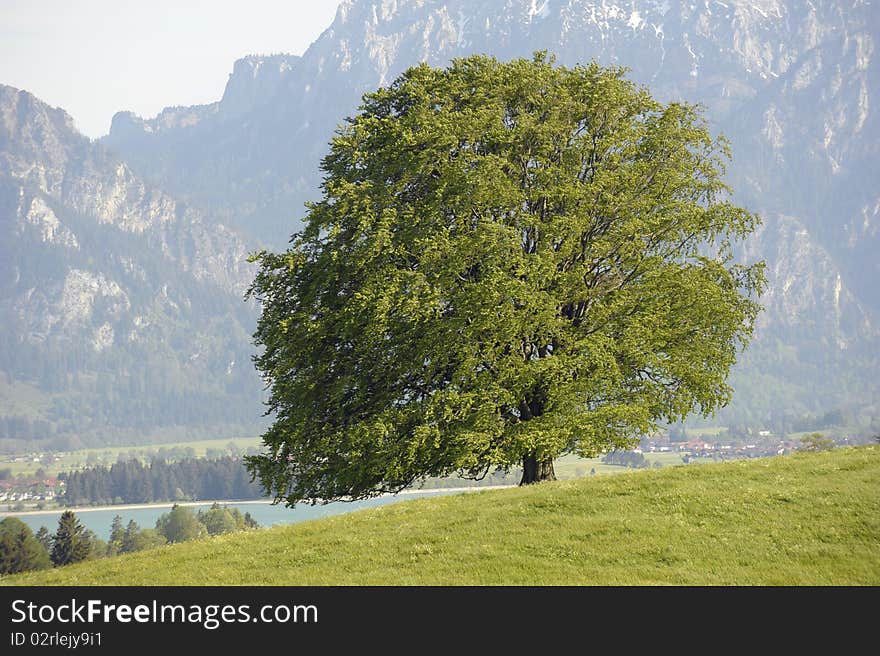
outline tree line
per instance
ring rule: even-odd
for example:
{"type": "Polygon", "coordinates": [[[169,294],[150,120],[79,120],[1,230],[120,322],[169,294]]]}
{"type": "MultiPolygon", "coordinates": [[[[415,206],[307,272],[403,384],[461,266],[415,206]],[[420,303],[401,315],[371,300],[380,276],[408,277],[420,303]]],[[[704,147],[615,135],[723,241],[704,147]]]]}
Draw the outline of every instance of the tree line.
{"type": "Polygon", "coordinates": [[[604,464],[623,466],[640,469],[645,468],[649,468],[650,464],[642,453],[638,453],[634,451],[624,450],[612,450],[604,455],[601,459],[604,464]]]}
{"type": "Polygon", "coordinates": [[[120,461],[109,466],[97,466],[66,474],[66,487],[62,502],[69,506],[96,504],[144,503],[168,501],[215,499],[256,499],[264,496],[262,489],[254,482],[238,457],[227,456],[213,459],[188,458],[171,462],[156,459],[146,465],[138,460],[120,461]]]}
{"type": "Polygon", "coordinates": [[[82,525],[73,511],[68,510],[61,514],[56,532],[52,535],[44,525],[34,534],[26,524],[16,517],[9,517],[0,522],[0,576],[27,571],[58,567],[85,560],[107,557],[210,536],[257,528],[259,524],[247,513],[214,503],[210,509],[196,513],[189,509],[175,504],[170,511],[160,516],[154,528],[142,528],[132,519],[126,526],[119,515],[114,516],[108,541],[101,540],[95,533],[82,525]]]}

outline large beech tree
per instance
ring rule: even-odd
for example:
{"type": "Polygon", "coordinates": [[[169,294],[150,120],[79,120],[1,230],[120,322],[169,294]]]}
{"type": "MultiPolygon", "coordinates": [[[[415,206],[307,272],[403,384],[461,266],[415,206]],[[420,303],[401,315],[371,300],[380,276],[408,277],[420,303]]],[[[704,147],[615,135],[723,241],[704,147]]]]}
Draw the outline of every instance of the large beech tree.
{"type": "Polygon", "coordinates": [[[590,65],[565,68],[539,52],[534,58],[502,62],[481,55],[455,61],[445,70],[419,65],[364,99],[358,114],[338,130],[322,163],[322,200],[308,206],[308,217],[286,252],[255,254],[260,267],[250,292],[261,304],[255,363],[267,382],[272,425],[264,435],[264,454],[248,457],[247,466],[273,496],[287,504],[365,497],[402,489],[422,477],[456,473],[479,478],[492,468],[523,467],[522,484],[554,478],[553,459],[572,452],[585,456],[630,445],[642,434],[694,412],[709,414],[730,399],[727,373],[752,332],[763,281],[761,264],[739,265],[732,259],[731,244],[754,230],[758,217],[731,203],[721,176],[729,153],[724,139],[711,136],[699,107],[678,103],[662,104],[625,78],[625,70],[590,65]]]}

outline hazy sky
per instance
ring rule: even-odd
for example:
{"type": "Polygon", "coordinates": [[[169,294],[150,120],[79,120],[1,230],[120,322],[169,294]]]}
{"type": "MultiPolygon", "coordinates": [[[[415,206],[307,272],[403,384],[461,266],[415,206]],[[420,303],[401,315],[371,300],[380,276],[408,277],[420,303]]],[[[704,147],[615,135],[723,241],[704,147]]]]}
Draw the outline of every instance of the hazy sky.
{"type": "Polygon", "coordinates": [[[301,54],[331,24],[340,0],[0,0],[0,83],[28,90],[50,105],[61,107],[72,115],[79,129],[92,138],[107,134],[114,112],[127,109],[148,118],[166,106],[200,104],[220,99],[234,60],[248,54],[288,53],[301,54]]]}

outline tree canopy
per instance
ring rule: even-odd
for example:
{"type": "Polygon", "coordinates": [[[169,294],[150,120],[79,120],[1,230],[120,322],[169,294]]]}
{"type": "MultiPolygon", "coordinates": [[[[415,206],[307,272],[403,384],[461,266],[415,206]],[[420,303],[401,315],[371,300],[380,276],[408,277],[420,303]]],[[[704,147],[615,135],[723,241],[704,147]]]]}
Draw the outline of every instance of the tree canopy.
{"type": "Polygon", "coordinates": [[[397,491],[424,477],[455,473],[478,478],[493,468],[523,467],[524,484],[553,477],[552,459],[571,452],[587,456],[627,446],[662,422],[676,422],[693,412],[709,415],[731,397],[726,375],[752,332],[763,282],[762,264],[737,264],[731,246],[755,229],[759,217],[732,203],[722,177],[729,154],[725,139],[711,135],[700,107],[678,102],[663,104],[625,78],[624,69],[587,65],[565,68],[539,52],[534,58],[500,62],[485,55],[456,60],[445,70],[422,64],[405,71],[389,86],[365,95],[358,113],[339,128],[322,163],[322,200],[309,205],[305,223],[284,253],[256,253],[260,268],[249,292],[263,307],[254,339],[261,351],[254,359],[269,389],[268,411],[274,421],[263,437],[264,453],[246,458],[248,468],[277,500],[288,503],[362,497],[397,491]]]}
{"type": "Polygon", "coordinates": [[[156,531],[163,536],[168,542],[173,543],[197,539],[207,535],[207,529],[199,520],[197,516],[192,510],[175,504],[169,512],[162,515],[156,521],[156,531]]]}
{"type": "Polygon", "coordinates": [[[30,528],[26,524],[16,517],[8,517],[0,521],[0,575],[4,575],[37,569],[44,569],[51,566],[49,554],[44,545],[33,534],[30,528]]]}

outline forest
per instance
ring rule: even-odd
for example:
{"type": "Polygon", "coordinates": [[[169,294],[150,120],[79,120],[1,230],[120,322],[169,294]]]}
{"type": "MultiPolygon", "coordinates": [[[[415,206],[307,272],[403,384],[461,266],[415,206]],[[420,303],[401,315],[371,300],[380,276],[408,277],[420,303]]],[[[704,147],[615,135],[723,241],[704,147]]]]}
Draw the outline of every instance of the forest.
{"type": "Polygon", "coordinates": [[[68,506],[97,505],[173,501],[255,499],[265,496],[257,483],[253,482],[239,457],[226,456],[214,459],[188,458],[171,462],[158,459],[146,464],[138,460],[129,460],[115,463],[109,466],[97,466],[61,475],[66,479],[66,491],[61,501],[68,506]]]}

